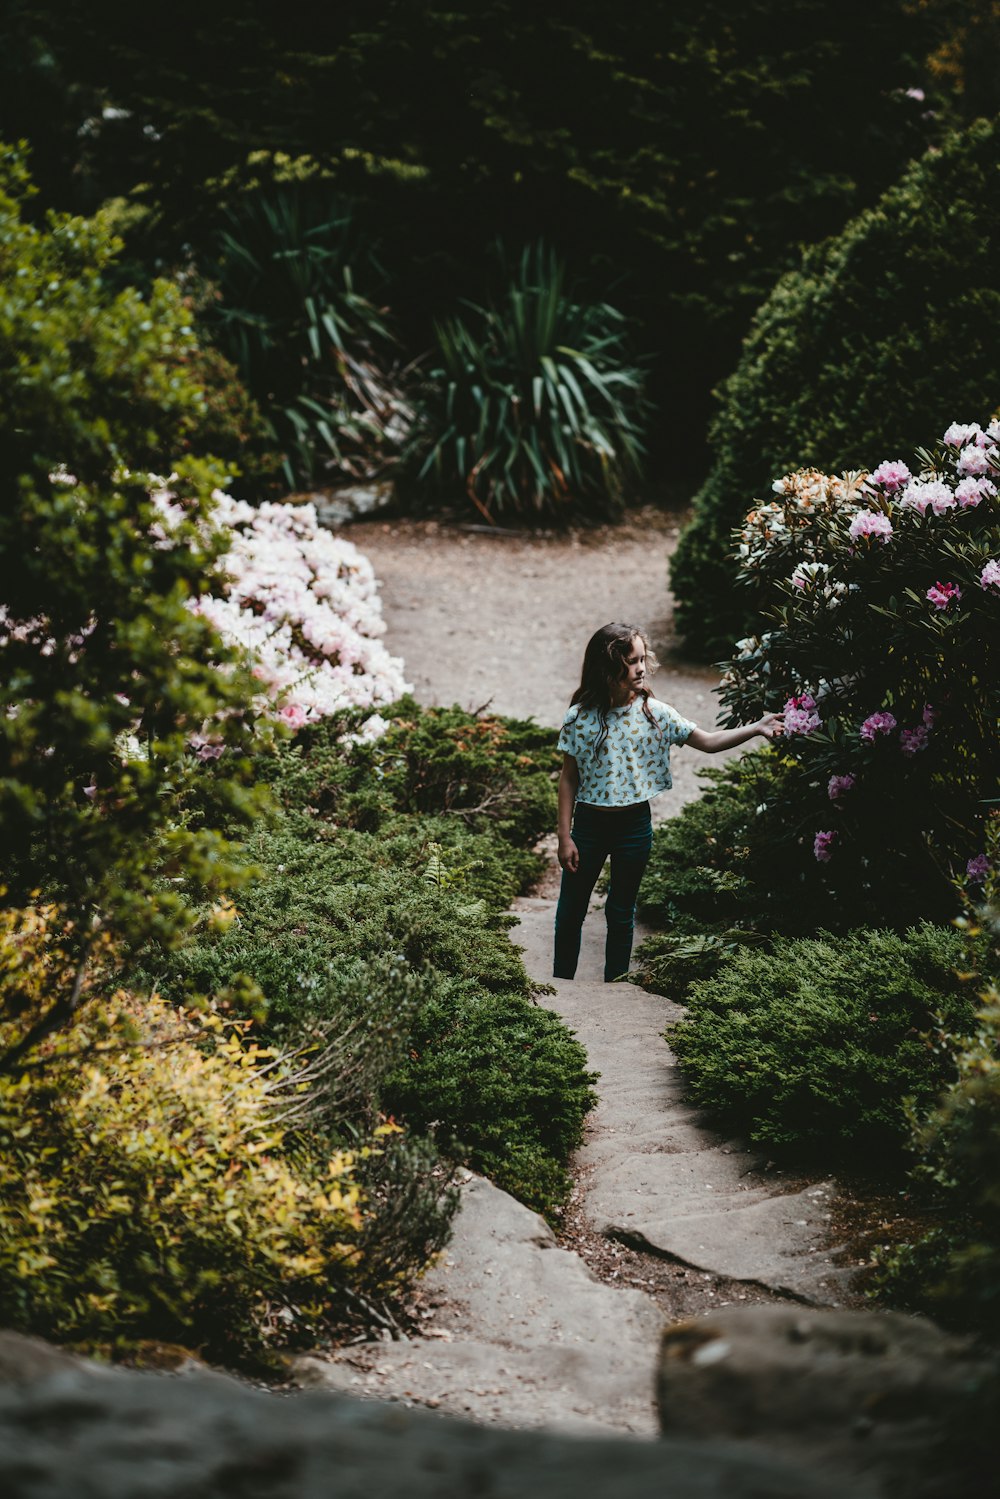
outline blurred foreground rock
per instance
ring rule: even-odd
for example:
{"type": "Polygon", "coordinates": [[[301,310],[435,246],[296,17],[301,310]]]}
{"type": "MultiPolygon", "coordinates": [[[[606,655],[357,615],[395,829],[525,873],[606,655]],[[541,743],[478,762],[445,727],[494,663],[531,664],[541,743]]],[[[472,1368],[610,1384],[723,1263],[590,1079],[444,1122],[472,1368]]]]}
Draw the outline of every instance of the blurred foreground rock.
{"type": "MultiPolygon", "coordinates": [[[[321,1393],[281,1396],[250,1389],[220,1375],[175,1376],[99,1369],[7,1333],[0,1336],[0,1367],[15,1374],[16,1382],[0,1388],[0,1492],[8,1499],[294,1499],[516,1499],[768,1499],[836,1499],[843,1491],[837,1484],[780,1458],[710,1441],[591,1438],[483,1427],[424,1411],[321,1393]]],[[[876,1492],[860,1485],[855,1499],[869,1499],[876,1492]]]]}
{"type": "Polygon", "coordinates": [[[907,1499],[949,1498],[963,1492],[960,1474],[970,1483],[979,1478],[988,1440],[984,1423],[999,1415],[1000,1367],[966,1340],[950,1336],[927,1320],[891,1312],[806,1309],[784,1306],[754,1306],[724,1310],[668,1328],[662,1343],[658,1387],[661,1428],[665,1436],[708,1437],[745,1442],[747,1451],[782,1453],[819,1473],[841,1473],[847,1493],[849,1476],[874,1484],[878,1492],[907,1499]]]}

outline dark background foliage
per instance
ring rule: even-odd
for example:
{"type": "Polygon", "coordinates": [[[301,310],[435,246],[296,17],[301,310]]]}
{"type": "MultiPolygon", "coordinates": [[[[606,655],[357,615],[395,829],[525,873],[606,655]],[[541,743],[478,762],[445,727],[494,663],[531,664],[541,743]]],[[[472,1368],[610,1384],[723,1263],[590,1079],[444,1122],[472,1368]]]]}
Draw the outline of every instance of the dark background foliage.
{"type": "Polygon", "coordinates": [[[121,0],[28,4],[14,0],[1,23],[0,131],[29,137],[45,202],[81,210],[116,196],[149,210],[131,235],[136,262],[173,264],[215,232],[220,207],[275,170],[275,154],[309,163],[361,204],[399,280],[394,303],[412,349],[429,343],[428,310],[448,310],[457,294],[481,295],[481,258],[499,231],[514,245],[545,236],[601,297],[613,287],[615,303],[640,321],[643,346],[654,352],[653,389],[669,420],[660,426],[664,454],[697,470],[710,387],[732,364],[748,315],[802,245],[834,232],[892,181],[938,123],[904,89],[921,79],[921,61],[956,19],[897,0],[855,0],[832,8],[820,0],[660,4],[643,0],[623,11],[583,0],[567,21],[520,0],[448,9],[411,0],[296,12],[267,0],[251,5],[181,3],[161,12],[141,13],[121,0]]]}

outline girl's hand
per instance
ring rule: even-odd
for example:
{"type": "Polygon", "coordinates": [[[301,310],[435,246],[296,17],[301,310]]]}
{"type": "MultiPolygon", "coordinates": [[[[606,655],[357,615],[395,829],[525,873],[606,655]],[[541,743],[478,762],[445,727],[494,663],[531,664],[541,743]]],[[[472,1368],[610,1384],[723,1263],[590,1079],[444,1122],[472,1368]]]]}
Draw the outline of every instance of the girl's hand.
{"type": "Polygon", "coordinates": [[[560,836],[558,843],[558,861],[563,870],[570,873],[576,873],[579,866],[579,852],[572,838],[568,836],[560,836]]]}
{"type": "Polygon", "coordinates": [[[756,725],[757,732],[770,741],[782,736],[784,732],[784,720],[782,714],[768,713],[756,725]]]}

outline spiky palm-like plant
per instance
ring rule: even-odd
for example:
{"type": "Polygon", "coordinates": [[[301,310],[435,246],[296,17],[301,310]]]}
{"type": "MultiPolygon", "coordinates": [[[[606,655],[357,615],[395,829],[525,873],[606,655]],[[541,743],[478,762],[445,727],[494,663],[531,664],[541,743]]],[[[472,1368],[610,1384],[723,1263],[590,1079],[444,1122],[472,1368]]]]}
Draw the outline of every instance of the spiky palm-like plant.
{"type": "Polygon", "coordinates": [[[488,306],[466,303],[468,313],[436,324],[437,361],[424,388],[417,431],[418,481],[432,480],[443,493],[464,493],[487,521],[510,515],[536,520],[569,519],[584,514],[609,516],[620,510],[626,483],[640,473],[643,422],[647,411],[642,370],[629,350],[626,319],[613,305],[578,303],[566,289],[565,268],[554,253],[541,244],[525,248],[500,300],[488,306]]]}
{"type": "Polygon", "coordinates": [[[288,183],[248,197],[227,212],[212,273],[218,295],[209,315],[214,338],[236,365],[267,414],[285,451],[285,474],[290,484],[310,483],[325,478],[368,478],[392,461],[413,417],[401,384],[399,351],[384,311],[354,283],[376,284],[383,277],[371,245],[358,230],[352,205],[311,184],[288,183]]]}

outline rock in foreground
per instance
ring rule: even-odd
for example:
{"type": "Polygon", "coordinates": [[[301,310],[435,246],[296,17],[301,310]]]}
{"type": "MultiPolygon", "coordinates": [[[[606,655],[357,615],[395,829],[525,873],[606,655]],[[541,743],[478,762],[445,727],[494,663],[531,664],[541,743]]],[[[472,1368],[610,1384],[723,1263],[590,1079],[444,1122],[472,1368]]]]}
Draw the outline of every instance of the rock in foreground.
{"type": "Polygon", "coordinates": [[[987,1410],[997,1408],[1000,1380],[997,1364],[964,1339],[952,1337],[927,1320],[892,1312],[808,1309],[780,1305],[724,1309],[703,1319],[674,1325],[664,1334],[657,1387],[663,1435],[743,1441],[747,1451],[779,1452],[819,1473],[840,1473],[846,1492],[853,1478],[874,1483],[879,1492],[914,1499],[949,1498],[963,1491],[959,1468],[971,1484],[977,1479],[987,1410]]]}
{"type": "MultiPolygon", "coordinates": [[[[787,1461],[708,1441],[641,1442],[631,1438],[581,1438],[560,1434],[487,1428],[422,1411],[330,1394],[279,1396],[249,1389],[221,1376],[178,1377],[122,1371],[94,1372],[69,1358],[57,1373],[50,1358],[32,1358],[41,1376],[0,1389],[0,1492],[9,1499],[218,1499],[247,1496],[260,1499],[514,1499],[756,1499],[838,1499],[843,1490],[787,1461]]],[[[0,1364],[17,1370],[17,1339],[0,1364]]],[[[873,1490],[857,1487],[855,1499],[872,1499],[873,1490]]]]}

